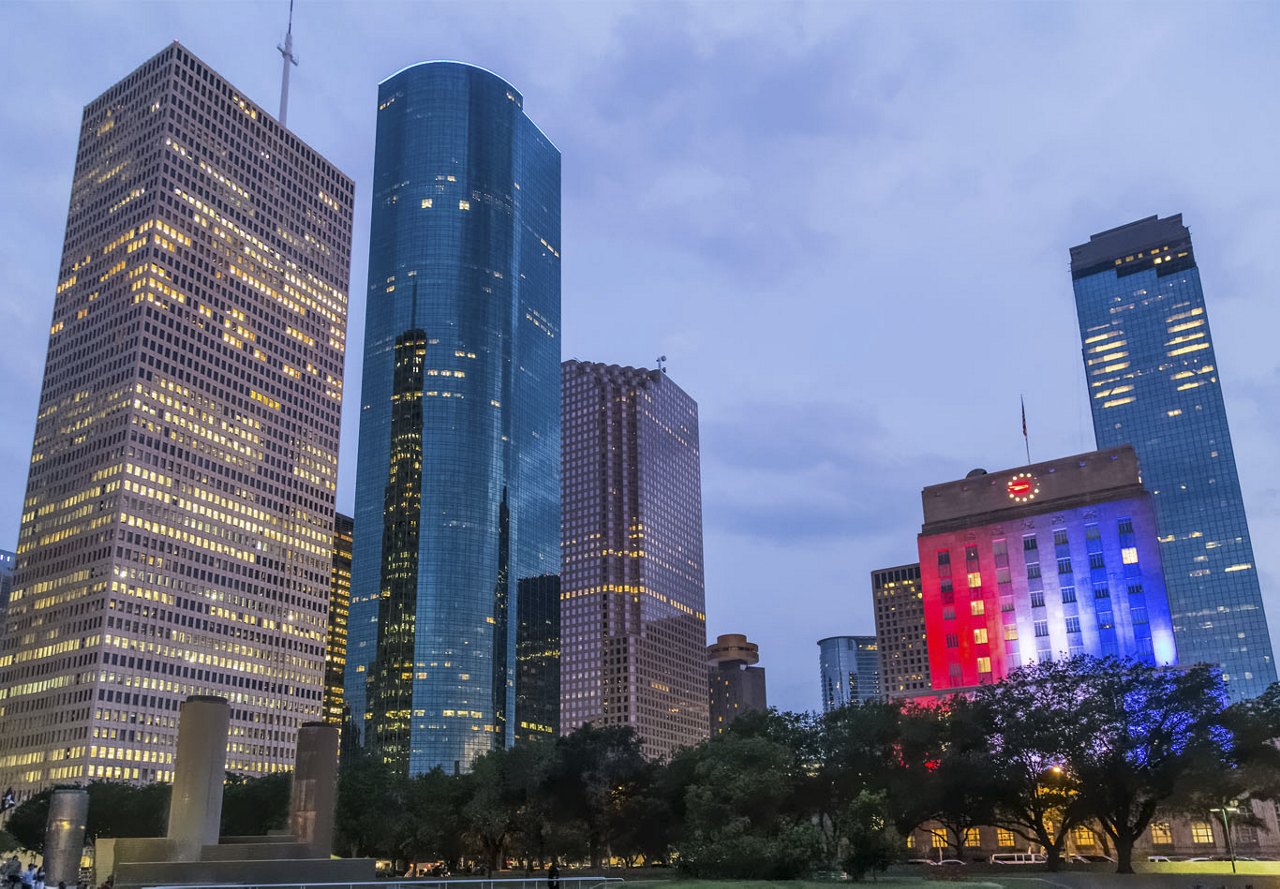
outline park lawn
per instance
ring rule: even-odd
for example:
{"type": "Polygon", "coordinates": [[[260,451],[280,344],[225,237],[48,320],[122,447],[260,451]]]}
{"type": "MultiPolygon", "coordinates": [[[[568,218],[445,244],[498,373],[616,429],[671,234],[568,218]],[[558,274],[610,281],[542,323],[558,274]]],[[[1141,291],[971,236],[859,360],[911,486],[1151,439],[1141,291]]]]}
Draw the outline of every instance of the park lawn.
{"type": "Polygon", "coordinates": [[[707,880],[676,878],[665,880],[626,881],[626,889],[837,889],[841,887],[871,887],[882,886],[888,889],[944,889],[949,885],[963,886],[967,889],[1006,889],[1003,883],[989,881],[985,875],[979,875],[961,882],[949,882],[931,881],[912,875],[880,875],[874,882],[870,877],[859,883],[844,881],[811,881],[801,880],[779,881],[753,880],[707,880]]]}

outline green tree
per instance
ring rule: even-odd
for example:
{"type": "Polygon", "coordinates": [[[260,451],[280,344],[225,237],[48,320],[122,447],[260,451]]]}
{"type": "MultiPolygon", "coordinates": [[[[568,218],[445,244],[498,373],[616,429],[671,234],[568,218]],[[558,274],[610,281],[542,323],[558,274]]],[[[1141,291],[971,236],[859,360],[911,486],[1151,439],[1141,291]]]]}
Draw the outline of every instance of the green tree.
{"type": "MultiPolygon", "coordinates": [[[[86,842],[91,843],[100,837],[162,837],[166,831],[170,789],[168,784],[135,785],[111,781],[92,781],[85,788],[90,796],[86,825],[86,842]]],[[[49,801],[54,789],[48,789],[29,798],[13,810],[5,826],[9,833],[26,848],[39,852],[43,850],[44,838],[48,815],[49,801]]]]}
{"type": "Polygon", "coordinates": [[[893,826],[887,804],[887,793],[863,790],[850,803],[840,822],[843,828],[843,848],[841,864],[852,880],[860,881],[868,874],[883,873],[896,858],[902,839],[893,826]]]}
{"type": "Polygon", "coordinates": [[[552,807],[552,817],[560,823],[576,823],[585,837],[592,867],[599,868],[617,825],[616,812],[626,795],[628,787],[643,773],[645,766],[638,737],[629,726],[596,727],[588,724],[557,740],[555,760],[544,785],[552,807]]]}
{"type": "Polygon", "coordinates": [[[1070,751],[1089,742],[1076,712],[1086,703],[1080,699],[1087,689],[1079,680],[1078,665],[1070,661],[1039,662],[1012,672],[1003,682],[979,688],[973,696],[975,713],[981,724],[1000,787],[991,822],[1045,848],[1048,870],[1060,870],[1063,848],[1070,832],[1090,818],[1080,791],[1079,776],[1065,767],[1070,751]]]}
{"type": "Polygon", "coordinates": [[[345,849],[350,857],[382,857],[401,860],[401,853],[397,843],[403,833],[401,822],[404,816],[404,796],[405,782],[396,777],[391,767],[368,752],[362,751],[343,759],[340,767],[335,810],[336,848],[345,849]]]}
{"type": "Polygon", "coordinates": [[[287,826],[292,777],[290,772],[276,772],[261,776],[248,776],[228,773],[224,787],[221,820],[221,834],[225,836],[262,836],[273,830],[283,829],[287,826]]]}
{"type": "Polygon", "coordinates": [[[1132,873],[1132,848],[1161,806],[1176,800],[1196,779],[1227,756],[1222,683],[1206,664],[1184,669],[1162,669],[1132,660],[1073,658],[1068,667],[1078,675],[1078,692],[1059,706],[1069,708],[1080,722],[1085,742],[1068,751],[1064,767],[1077,781],[1086,812],[1095,818],[1115,846],[1118,873],[1132,873]]]}
{"type": "Polygon", "coordinates": [[[744,736],[730,732],[699,746],[691,785],[687,788],[684,833],[676,844],[681,866],[695,876],[746,879],[790,879],[805,874],[822,854],[822,842],[810,819],[795,816],[793,775],[797,764],[793,752],[779,742],[760,736],[744,736]]]}
{"type": "Polygon", "coordinates": [[[400,855],[411,861],[441,860],[451,871],[456,869],[467,852],[463,837],[466,827],[462,811],[467,801],[468,788],[459,777],[446,775],[441,768],[437,767],[428,772],[410,779],[404,788],[403,807],[397,818],[395,845],[400,855]]]}

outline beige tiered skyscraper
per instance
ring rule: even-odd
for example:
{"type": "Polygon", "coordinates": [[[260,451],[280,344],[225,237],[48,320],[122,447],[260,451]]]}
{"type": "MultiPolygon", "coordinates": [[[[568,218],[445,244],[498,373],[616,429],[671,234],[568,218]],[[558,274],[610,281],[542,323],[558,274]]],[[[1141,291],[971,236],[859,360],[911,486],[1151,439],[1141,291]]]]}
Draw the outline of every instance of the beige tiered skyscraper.
{"type": "Polygon", "coordinates": [[[179,703],[191,694],[215,694],[230,700],[231,730],[227,769],[258,774],[291,766],[299,726],[321,715],[353,204],[353,182],[176,42],[89,104],[84,112],[18,548],[18,565],[0,661],[0,784],[25,794],[47,784],[102,778],[146,781],[172,779],[179,703]]]}
{"type": "Polygon", "coordinates": [[[646,756],[659,757],[708,738],[709,726],[698,415],[696,403],[662,372],[570,360],[563,364],[561,652],[561,731],[567,733],[584,724],[633,726],[641,737],[646,756]]]}

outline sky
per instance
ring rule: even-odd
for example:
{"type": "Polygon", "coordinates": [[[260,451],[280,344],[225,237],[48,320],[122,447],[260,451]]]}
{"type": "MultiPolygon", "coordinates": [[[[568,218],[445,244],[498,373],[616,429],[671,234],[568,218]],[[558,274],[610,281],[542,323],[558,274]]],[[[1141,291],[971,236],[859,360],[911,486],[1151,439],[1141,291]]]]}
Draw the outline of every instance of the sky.
{"type": "MultiPolygon", "coordinates": [[[[1068,266],[1068,248],[1098,232],[1148,215],[1182,213],[1194,236],[1271,629],[1280,629],[1280,400],[1275,251],[1280,239],[1280,181],[1277,177],[1280,4],[1158,3],[413,3],[297,1],[289,126],[358,183],[345,391],[358,394],[377,82],[410,63],[446,57],[492,69],[523,93],[526,112],[563,151],[563,357],[648,367],[665,354],[670,376],[700,403],[708,633],[744,632],[759,645],[771,704],[794,710],[819,708],[818,638],[874,632],[869,572],[915,561],[922,486],[1024,463],[1018,397],[1025,396],[1032,459],[1048,459],[1094,448],[1068,266]]],[[[0,549],[16,544],[82,107],[176,38],[269,111],[277,106],[287,2],[28,2],[0,2],[0,314],[0,549]]],[[[344,412],[338,507],[352,510],[359,399],[348,399],[344,412]]]]}

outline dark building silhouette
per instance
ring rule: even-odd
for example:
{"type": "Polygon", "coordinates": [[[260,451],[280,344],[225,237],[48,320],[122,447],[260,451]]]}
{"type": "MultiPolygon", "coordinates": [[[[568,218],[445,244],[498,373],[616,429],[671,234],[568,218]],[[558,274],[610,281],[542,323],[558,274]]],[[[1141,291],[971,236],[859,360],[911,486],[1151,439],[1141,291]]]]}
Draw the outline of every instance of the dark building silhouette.
{"type": "Polygon", "coordinates": [[[710,729],[712,736],[722,734],[742,712],[767,710],[766,673],[764,668],[755,666],[759,660],[758,645],[748,641],[744,634],[724,634],[717,637],[716,643],[707,646],[710,712],[710,729]]]}
{"type": "Polygon", "coordinates": [[[349,712],[345,705],[344,689],[351,579],[351,552],[353,528],[353,518],[339,513],[335,517],[331,579],[331,592],[328,617],[329,624],[325,660],[326,664],[323,715],[324,722],[341,726],[346,722],[349,712]]]}
{"type": "Polygon", "coordinates": [[[560,579],[556,574],[519,579],[517,591],[518,615],[515,682],[516,686],[516,710],[520,719],[515,728],[516,742],[559,736],[560,718],[560,579]]]}

